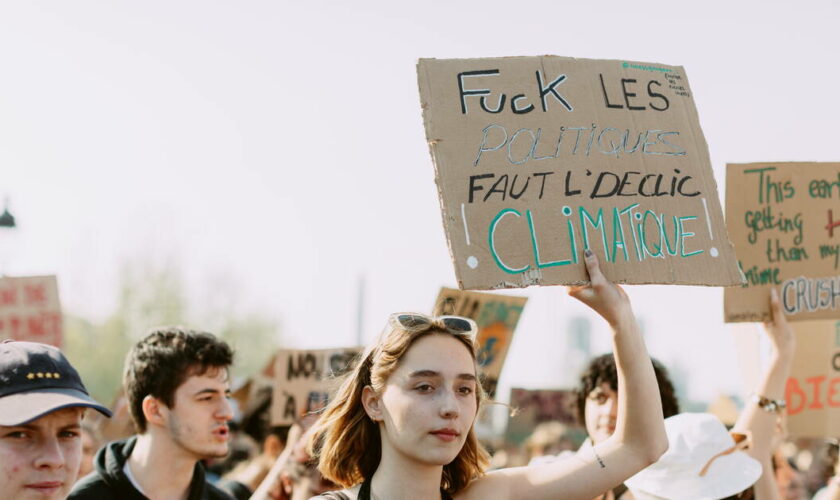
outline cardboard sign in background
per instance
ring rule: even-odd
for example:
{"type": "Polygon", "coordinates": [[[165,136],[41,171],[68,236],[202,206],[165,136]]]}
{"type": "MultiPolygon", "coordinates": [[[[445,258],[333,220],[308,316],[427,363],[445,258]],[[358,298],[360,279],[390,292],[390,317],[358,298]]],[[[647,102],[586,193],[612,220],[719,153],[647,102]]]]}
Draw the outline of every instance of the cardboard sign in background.
{"type": "Polygon", "coordinates": [[[451,60],[420,59],[417,69],[426,135],[435,168],[444,226],[460,289],[490,289],[558,284],[582,284],[587,278],[580,254],[590,247],[599,255],[607,276],[615,282],[733,285],[742,283],[733,250],[727,236],[707,149],[685,71],[681,66],[546,56],[451,60]]]}
{"type": "Polygon", "coordinates": [[[555,421],[573,427],[577,425],[574,413],[574,390],[561,390],[541,389],[535,390],[519,388],[511,388],[510,405],[516,409],[516,414],[509,419],[505,437],[506,441],[510,443],[521,444],[531,435],[537,425],[544,422],[555,421]]]}
{"type": "Polygon", "coordinates": [[[271,410],[271,421],[274,426],[290,425],[305,414],[323,408],[327,403],[333,391],[337,389],[338,377],[350,369],[361,348],[333,348],[335,349],[279,350],[275,358],[274,377],[275,382],[271,410]]]}
{"type": "Polygon", "coordinates": [[[482,384],[490,398],[495,397],[497,383],[517,324],[528,298],[477,292],[468,292],[447,288],[442,288],[435,302],[434,315],[454,315],[466,317],[474,320],[478,327],[477,342],[479,347],[477,362],[479,366],[482,384]]]}
{"type": "Polygon", "coordinates": [[[789,320],[807,320],[840,318],[840,163],[753,163],[727,165],[726,215],[728,229],[748,286],[725,289],[725,320],[729,322],[769,320],[769,292],[771,287],[776,287],[789,320]]]}
{"type": "Polygon", "coordinates": [[[840,321],[818,321],[798,322],[792,326],[798,343],[790,378],[786,385],[786,396],[788,419],[788,431],[791,437],[816,437],[823,438],[840,436],[840,321]]]}
{"type": "Polygon", "coordinates": [[[55,276],[37,276],[33,277],[0,277],[0,340],[11,338],[17,340],[45,343],[61,348],[63,339],[63,325],[58,293],[57,280],[55,276]]]}

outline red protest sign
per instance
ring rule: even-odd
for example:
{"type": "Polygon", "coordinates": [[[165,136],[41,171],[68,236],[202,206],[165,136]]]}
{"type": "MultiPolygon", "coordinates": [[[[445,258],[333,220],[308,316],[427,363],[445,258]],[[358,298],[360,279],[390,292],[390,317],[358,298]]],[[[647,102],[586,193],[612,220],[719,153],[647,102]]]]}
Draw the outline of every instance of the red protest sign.
{"type": "Polygon", "coordinates": [[[63,334],[62,318],[56,276],[36,276],[34,277],[8,277],[0,278],[0,340],[8,338],[50,344],[60,348],[62,344],[63,334]]]}

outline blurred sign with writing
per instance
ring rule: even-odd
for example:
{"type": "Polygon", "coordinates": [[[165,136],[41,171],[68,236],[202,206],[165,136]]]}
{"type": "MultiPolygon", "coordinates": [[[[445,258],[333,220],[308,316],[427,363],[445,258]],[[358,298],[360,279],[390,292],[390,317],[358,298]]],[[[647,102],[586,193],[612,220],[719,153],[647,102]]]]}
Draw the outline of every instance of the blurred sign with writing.
{"type": "Polygon", "coordinates": [[[515,330],[528,298],[488,293],[470,292],[447,288],[442,288],[435,302],[434,315],[453,315],[467,317],[475,321],[479,330],[477,334],[478,354],[478,363],[483,387],[490,397],[495,397],[497,383],[515,330]]]}
{"type": "Polygon", "coordinates": [[[788,433],[793,437],[835,438],[840,436],[840,322],[827,320],[817,321],[798,322],[792,325],[797,339],[797,347],[790,376],[786,384],[785,396],[787,404],[788,422],[788,433]]]}
{"type": "Polygon", "coordinates": [[[59,300],[56,276],[36,276],[34,277],[0,277],[0,340],[9,338],[17,340],[45,343],[62,348],[63,334],[62,315],[59,300]]]}
{"type": "Polygon", "coordinates": [[[338,387],[339,377],[351,369],[361,348],[343,348],[296,350],[279,350],[275,356],[274,377],[274,387],[271,410],[271,421],[274,426],[290,425],[305,414],[319,410],[326,406],[332,394],[338,387]]]}
{"type": "Polygon", "coordinates": [[[769,293],[771,286],[777,289],[786,315],[792,320],[840,319],[840,163],[751,163],[727,165],[727,184],[726,203],[727,225],[746,279],[746,286],[725,289],[725,320],[729,322],[769,320],[769,293]]]}

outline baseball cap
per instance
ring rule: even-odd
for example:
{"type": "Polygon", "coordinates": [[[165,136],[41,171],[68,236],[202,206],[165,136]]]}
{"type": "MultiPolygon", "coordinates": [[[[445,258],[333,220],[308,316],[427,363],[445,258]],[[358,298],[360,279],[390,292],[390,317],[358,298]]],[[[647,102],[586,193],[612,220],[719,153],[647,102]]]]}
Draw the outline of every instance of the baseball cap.
{"type": "Polygon", "coordinates": [[[111,417],[111,412],[90,397],[77,372],[62,353],[56,347],[44,344],[20,341],[7,340],[0,343],[0,426],[13,426],[25,424],[54,411],[70,407],[87,407],[95,409],[107,417],[111,417]]]}

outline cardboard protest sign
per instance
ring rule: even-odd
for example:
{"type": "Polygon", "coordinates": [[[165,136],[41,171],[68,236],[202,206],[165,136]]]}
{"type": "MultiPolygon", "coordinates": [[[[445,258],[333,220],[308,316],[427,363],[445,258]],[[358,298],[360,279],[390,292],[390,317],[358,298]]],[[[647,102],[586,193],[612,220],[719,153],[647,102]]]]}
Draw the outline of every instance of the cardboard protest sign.
{"type": "Polygon", "coordinates": [[[525,441],[537,425],[544,422],[555,421],[571,426],[577,426],[573,408],[575,398],[573,390],[559,390],[543,389],[535,390],[519,388],[511,388],[510,405],[516,410],[516,414],[509,419],[505,436],[506,442],[520,444],[525,441]]]}
{"type": "Polygon", "coordinates": [[[435,169],[445,231],[459,286],[463,289],[491,289],[559,284],[582,284],[588,279],[580,256],[589,247],[598,254],[608,277],[615,282],[714,285],[737,285],[742,281],[726,231],[708,152],[685,71],[680,66],[545,56],[453,60],[420,59],[417,70],[426,135],[435,169]]]}
{"type": "Polygon", "coordinates": [[[58,293],[57,280],[55,276],[37,276],[33,277],[0,277],[0,340],[11,338],[16,340],[37,342],[49,344],[61,348],[63,338],[63,325],[58,293]]]}
{"type": "Polygon", "coordinates": [[[447,288],[442,288],[435,302],[434,315],[454,315],[467,317],[475,321],[479,329],[477,336],[479,348],[477,361],[479,368],[483,387],[490,397],[495,397],[497,383],[517,324],[528,298],[477,292],[468,292],[447,288]]]}
{"type": "Polygon", "coordinates": [[[746,279],[746,287],[725,290],[725,320],[729,322],[746,321],[760,321],[769,319],[769,294],[771,286],[777,288],[786,314],[790,320],[808,320],[840,318],[840,207],[836,206],[840,198],[840,163],[751,163],[727,165],[727,188],[726,203],[727,225],[746,279]]]}
{"type": "Polygon", "coordinates": [[[331,394],[337,387],[337,377],[349,370],[362,348],[334,348],[328,349],[294,350],[280,350],[275,357],[274,378],[274,387],[271,410],[271,421],[273,426],[290,425],[307,413],[321,409],[327,404],[331,394]]]}
{"type": "Polygon", "coordinates": [[[796,322],[793,327],[798,342],[790,377],[786,385],[786,396],[788,419],[788,430],[791,437],[840,437],[840,321],[823,321],[796,322]]]}

